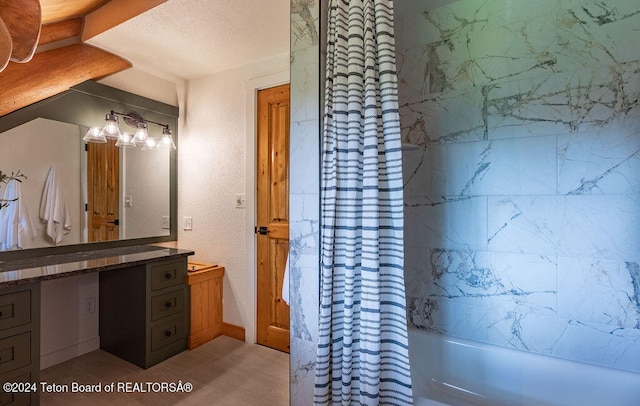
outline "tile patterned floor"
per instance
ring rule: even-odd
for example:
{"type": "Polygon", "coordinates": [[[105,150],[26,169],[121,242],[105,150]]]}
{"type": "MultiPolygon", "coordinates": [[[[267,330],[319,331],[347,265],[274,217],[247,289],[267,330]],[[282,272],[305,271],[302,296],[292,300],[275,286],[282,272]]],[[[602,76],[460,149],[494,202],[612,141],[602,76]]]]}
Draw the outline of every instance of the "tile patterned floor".
{"type": "Polygon", "coordinates": [[[186,351],[150,368],[145,370],[101,350],[89,353],[41,371],[40,381],[61,385],[67,385],[68,391],[61,393],[41,393],[41,406],[59,406],[87,405],[96,406],[109,405],[198,406],[202,405],[239,406],[284,406],[289,404],[289,355],[275,350],[222,336],[191,351],[186,351]],[[160,393],[152,391],[161,383],[166,382],[177,383],[178,381],[191,383],[194,389],[188,393],[160,393]],[[101,383],[101,392],[89,393],[72,392],[72,382],[95,385],[101,383]],[[106,385],[120,383],[122,389],[118,392],[105,393],[106,385]],[[148,392],[136,391],[126,391],[124,385],[142,390],[148,387],[148,392]]]}

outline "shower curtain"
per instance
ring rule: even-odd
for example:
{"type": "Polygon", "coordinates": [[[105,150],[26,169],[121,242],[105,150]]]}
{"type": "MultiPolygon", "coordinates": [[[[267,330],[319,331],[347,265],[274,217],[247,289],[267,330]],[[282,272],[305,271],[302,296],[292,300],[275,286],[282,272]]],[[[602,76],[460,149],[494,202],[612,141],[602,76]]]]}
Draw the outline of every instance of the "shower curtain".
{"type": "Polygon", "coordinates": [[[393,4],[391,0],[330,0],[329,9],[327,63],[322,161],[321,237],[322,255],[321,296],[314,399],[315,404],[409,405],[413,404],[408,353],[403,265],[403,203],[401,147],[393,32],[393,4]]]}

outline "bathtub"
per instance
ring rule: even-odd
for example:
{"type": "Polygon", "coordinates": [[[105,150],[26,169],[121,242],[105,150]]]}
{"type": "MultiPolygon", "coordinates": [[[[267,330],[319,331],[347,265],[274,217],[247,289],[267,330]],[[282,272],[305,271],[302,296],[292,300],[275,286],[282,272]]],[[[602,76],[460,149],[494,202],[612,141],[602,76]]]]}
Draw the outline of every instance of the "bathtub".
{"type": "Polygon", "coordinates": [[[628,406],[640,406],[640,375],[613,369],[606,368],[474,342],[409,328],[409,348],[415,406],[565,406],[628,406]]]}

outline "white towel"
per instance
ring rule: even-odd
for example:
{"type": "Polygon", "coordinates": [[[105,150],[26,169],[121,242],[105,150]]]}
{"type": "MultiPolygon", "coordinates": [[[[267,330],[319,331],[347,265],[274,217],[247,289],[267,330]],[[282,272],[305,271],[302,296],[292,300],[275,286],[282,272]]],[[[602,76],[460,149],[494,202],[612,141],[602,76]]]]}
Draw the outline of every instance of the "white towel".
{"type": "Polygon", "coordinates": [[[289,256],[287,256],[287,260],[286,262],[284,276],[282,292],[282,297],[286,304],[289,305],[289,299],[290,301],[289,292],[289,256]]]}
{"type": "Polygon", "coordinates": [[[18,248],[30,248],[30,244],[37,232],[34,219],[27,203],[21,191],[21,183],[16,180],[11,180],[7,185],[3,195],[3,200],[10,201],[7,206],[0,209],[0,249],[7,250],[18,248]]]}
{"type": "Polygon", "coordinates": [[[47,223],[46,233],[57,246],[62,240],[63,236],[71,230],[71,219],[67,202],[66,194],[62,180],[57,176],[55,167],[53,165],[49,170],[44,188],[40,206],[40,217],[43,223],[47,223]]]}

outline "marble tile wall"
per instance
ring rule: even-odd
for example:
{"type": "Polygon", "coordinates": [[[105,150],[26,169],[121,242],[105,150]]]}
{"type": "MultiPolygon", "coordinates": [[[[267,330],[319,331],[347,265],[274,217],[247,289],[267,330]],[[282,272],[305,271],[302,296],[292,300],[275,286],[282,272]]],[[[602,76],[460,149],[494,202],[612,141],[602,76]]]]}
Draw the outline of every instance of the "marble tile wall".
{"type": "Polygon", "coordinates": [[[636,41],[640,22],[640,4],[635,0],[536,0],[517,2],[510,0],[413,1],[395,0],[396,35],[403,141],[420,146],[404,152],[406,243],[405,265],[410,326],[511,348],[640,373],[640,42],[636,41]]]}
{"type": "Polygon", "coordinates": [[[315,357],[319,301],[319,214],[320,100],[320,14],[321,0],[291,0],[291,66],[290,171],[290,301],[291,314],[290,389],[290,405],[311,405],[313,401],[315,357]]]}

